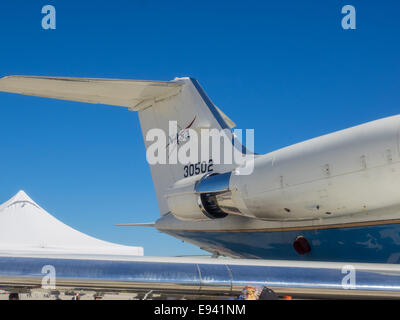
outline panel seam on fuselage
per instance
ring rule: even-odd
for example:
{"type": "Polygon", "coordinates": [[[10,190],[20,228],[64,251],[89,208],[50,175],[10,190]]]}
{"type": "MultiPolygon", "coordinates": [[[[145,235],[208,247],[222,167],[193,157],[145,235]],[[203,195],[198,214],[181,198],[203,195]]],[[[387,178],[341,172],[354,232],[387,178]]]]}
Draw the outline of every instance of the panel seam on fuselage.
{"type": "Polygon", "coordinates": [[[381,220],[361,222],[349,223],[337,224],[327,225],[295,227],[277,228],[250,229],[242,229],[220,230],[190,230],[186,229],[182,230],[176,229],[160,229],[160,231],[169,232],[187,232],[194,233],[198,232],[203,233],[238,233],[261,232],[271,232],[294,231],[299,231],[328,229],[349,228],[356,227],[373,226],[395,224],[400,224],[400,219],[394,219],[390,220],[381,220]]]}
{"type": "Polygon", "coordinates": [[[387,167],[398,164],[400,163],[400,161],[393,161],[393,162],[366,168],[367,169],[363,169],[346,172],[334,175],[332,175],[328,177],[323,177],[310,180],[296,183],[287,185],[282,188],[280,187],[269,189],[263,190],[252,194],[251,198],[264,194],[272,192],[277,191],[288,189],[299,186],[309,184],[314,182],[328,180],[333,179],[339,177],[348,176],[354,174],[363,172],[367,172],[371,170],[387,167]]]}

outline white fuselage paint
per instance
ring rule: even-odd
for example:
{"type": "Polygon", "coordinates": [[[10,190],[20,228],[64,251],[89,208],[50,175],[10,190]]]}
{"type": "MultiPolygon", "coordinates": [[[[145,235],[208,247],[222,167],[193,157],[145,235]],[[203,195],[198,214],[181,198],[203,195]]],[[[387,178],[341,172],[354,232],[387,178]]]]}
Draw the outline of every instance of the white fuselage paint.
{"type": "Polygon", "coordinates": [[[399,141],[400,116],[396,116],[378,120],[296,144],[265,155],[259,156],[255,159],[255,169],[252,175],[232,175],[230,186],[240,210],[247,216],[260,219],[277,220],[287,220],[318,219],[332,217],[336,217],[394,206],[400,203],[400,164],[399,141]]]}

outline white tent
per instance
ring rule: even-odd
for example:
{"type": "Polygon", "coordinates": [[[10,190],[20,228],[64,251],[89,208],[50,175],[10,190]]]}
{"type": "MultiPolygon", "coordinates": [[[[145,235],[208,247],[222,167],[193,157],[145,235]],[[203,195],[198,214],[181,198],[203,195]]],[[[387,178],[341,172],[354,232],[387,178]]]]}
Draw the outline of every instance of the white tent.
{"type": "Polygon", "coordinates": [[[80,232],[70,227],[58,220],[47,212],[37,204],[23,191],[19,191],[14,197],[0,205],[0,254],[17,255],[33,255],[37,254],[56,255],[79,255],[100,256],[104,255],[121,256],[143,256],[143,248],[115,244],[97,239],[80,232]]]}

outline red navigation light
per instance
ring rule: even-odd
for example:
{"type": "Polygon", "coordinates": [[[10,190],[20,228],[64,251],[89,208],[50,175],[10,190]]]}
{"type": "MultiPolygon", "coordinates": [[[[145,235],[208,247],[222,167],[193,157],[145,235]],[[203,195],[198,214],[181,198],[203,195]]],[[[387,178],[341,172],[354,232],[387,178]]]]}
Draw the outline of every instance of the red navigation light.
{"type": "Polygon", "coordinates": [[[308,241],[305,237],[301,236],[298,236],[295,241],[294,240],[293,246],[297,253],[298,253],[301,255],[303,255],[310,252],[311,251],[311,247],[308,241]]]}

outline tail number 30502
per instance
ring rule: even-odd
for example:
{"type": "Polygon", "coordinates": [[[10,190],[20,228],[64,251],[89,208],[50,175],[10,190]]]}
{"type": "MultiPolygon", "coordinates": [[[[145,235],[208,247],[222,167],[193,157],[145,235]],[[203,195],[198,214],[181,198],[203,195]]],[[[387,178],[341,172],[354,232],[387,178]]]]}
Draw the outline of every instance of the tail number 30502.
{"type": "Polygon", "coordinates": [[[213,161],[211,158],[208,162],[208,164],[206,161],[195,163],[197,164],[189,164],[185,166],[184,167],[184,177],[187,177],[197,175],[201,173],[205,173],[212,172],[213,170],[213,161]]]}

